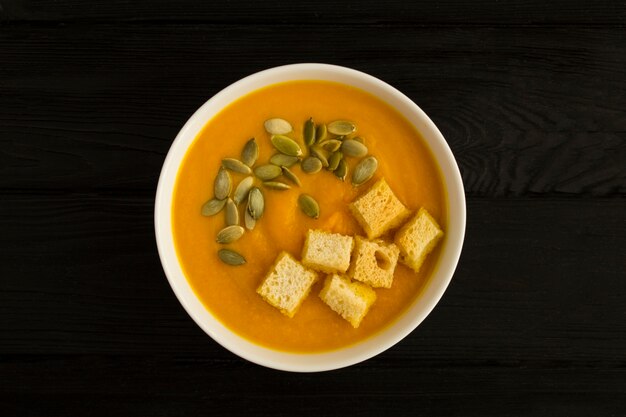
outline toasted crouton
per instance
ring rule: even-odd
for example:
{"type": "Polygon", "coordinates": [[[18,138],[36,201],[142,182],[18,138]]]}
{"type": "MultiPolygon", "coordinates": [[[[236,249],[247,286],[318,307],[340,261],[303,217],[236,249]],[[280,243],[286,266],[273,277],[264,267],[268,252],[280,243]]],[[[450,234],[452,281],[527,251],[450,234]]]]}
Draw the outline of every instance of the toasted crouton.
{"type": "Polygon", "coordinates": [[[350,258],[354,243],[352,236],[345,236],[340,234],[327,232],[318,230],[308,230],[302,256],[302,263],[309,268],[328,273],[339,272],[345,272],[350,265],[350,258]]]}
{"type": "Polygon", "coordinates": [[[418,272],[426,257],[434,248],[443,236],[443,232],[437,223],[425,208],[421,208],[415,216],[398,230],[395,236],[395,242],[399,248],[402,254],[401,261],[409,266],[416,272],[418,272]]]}
{"type": "Polygon", "coordinates": [[[257,291],[268,303],[277,308],[284,314],[289,317],[293,317],[304,300],[308,295],[312,286],[318,277],[316,273],[306,268],[297,261],[288,253],[282,251],[277,258],[274,265],[257,291]]]}
{"type": "Polygon", "coordinates": [[[358,282],[351,282],[349,278],[334,274],[327,277],[323,288],[319,295],[322,300],[333,310],[339,314],[351,324],[354,328],[358,328],[363,319],[376,299],[376,292],[366,285],[358,282]]]}
{"type": "Polygon", "coordinates": [[[390,288],[393,281],[393,276],[399,255],[399,249],[394,243],[387,243],[381,240],[370,241],[357,235],[353,261],[348,275],[355,280],[362,282],[376,288],[390,288]]]}
{"type": "Polygon", "coordinates": [[[399,226],[409,217],[411,213],[395,195],[383,177],[378,182],[373,185],[370,190],[348,206],[356,219],[365,231],[369,239],[374,239],[399,226]]]}

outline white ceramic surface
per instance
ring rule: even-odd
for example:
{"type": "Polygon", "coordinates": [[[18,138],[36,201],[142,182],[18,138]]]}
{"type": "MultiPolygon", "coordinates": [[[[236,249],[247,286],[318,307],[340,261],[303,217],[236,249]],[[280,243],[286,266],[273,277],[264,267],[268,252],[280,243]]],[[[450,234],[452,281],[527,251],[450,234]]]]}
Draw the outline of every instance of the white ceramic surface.
{"type": "Polygon", "coordinates": [[[405,95],[379,79],[358,71],[343,67],[324,64],[295,64],[273,68],[253,74],[229,86],[214,96],[195,112],[181,130],[170,148],[161,172],[155,201],[155,231],[160,258],[169,282],[182,305],[195,322],[212,338],[224,347],[239,356],[257,364],[281,370],[301,372],[325,371],[345,367],[368,359],[386,350],[401,340],[418,326],[433,309],[442,296],[452,277],[460,255],[464,237],[466,212],[463,186],[459,170],[451,151],[439,130],[423,111],[405,95]],[[378,97],[392,106],[416,127],[428,144],[440,167],[448,196],[448,223],[440,260],[432,276],[421,294],[405,314],[384,330],[360,343],[338,350],[322,353],[300,354],[277,351],[254,344],[232,332],[213,317],[196,296],[184,275],[178,262],[173,241],[171,222],[171,203],[177,172],[187,150],[206,123],[223,108],[236,99],[262,87],[291,80],[324,80],[338,82],[360,88],[378,97]]]}

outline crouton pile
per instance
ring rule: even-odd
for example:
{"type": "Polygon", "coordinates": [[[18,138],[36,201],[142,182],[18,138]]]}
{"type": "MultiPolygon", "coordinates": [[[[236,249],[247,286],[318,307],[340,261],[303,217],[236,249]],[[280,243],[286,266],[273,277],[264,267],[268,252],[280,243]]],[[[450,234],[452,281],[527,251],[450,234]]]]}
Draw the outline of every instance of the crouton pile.
{"type": "Polygon", "coordinates": [[[347,236],[320,230],[308,230],[300,262],[286,252],[281,253],[257,290],[263,299],[289,317],[293,317],[310,292],[313,285],[319,278],[318,273],[328,274],[319,296],[328,306],[351,324],[354,328],[358,327],[376,300],[376,288],[391,288],[398,260],[418,273],[426,257],[436,246],[443,236],[443,232],[433,217],[424,208],[420,208],[415,215],[396,197],[383,177],[363,195],[350,204],[349,208],[367,236],[347,236]],[[392,243],[380,238],[396,229],[392,243]]]}

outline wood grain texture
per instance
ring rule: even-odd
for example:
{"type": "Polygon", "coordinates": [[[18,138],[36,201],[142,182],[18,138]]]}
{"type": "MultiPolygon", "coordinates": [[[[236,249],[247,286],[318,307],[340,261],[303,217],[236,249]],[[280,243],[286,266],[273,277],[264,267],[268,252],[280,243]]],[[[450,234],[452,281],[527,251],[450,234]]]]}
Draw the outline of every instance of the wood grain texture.
{"type": "MultiPolygon", "coordinates": [[[[626,312],[623,302],[626,293],[623,250],[626,245],[626,200],[620,198],[591,201],[572,199],[469,200],[467,242],[453,281],[440,304],[419,329],[389,353],[393,361],[448,362],[461,366],[494,364],[519,367],[539,364],[550,366],[623,366],[626,362],[626,312]]],[[[0,211],[1,246],[3,250],[3,270],[0,287],[0,355],[64,354],[114,355],[173,354],[228,360],[234,357],[205,336],[180,308],[162,272],[154,241],[152,218],[152,199],[78,194],[62,196],[4,196],[0,211]]]]}
{"type": "Polygon", "coordinates": [[[569,1],[513,0],[509,1],[485,0],[478,2],[454,0],[407,2],[401,0],[375,1],[341,1],[319,0],[315,2],[298,2],[279,0],[263,3],[262,7],[256,2],[248,0],[210,1],[203,2],[184,0],[174,2],[165,0],[98,0],[87,2],[72,0],[1,0],[0,17],[9,22],[34,22],[117,21],[148,22],[181,21],[218,23],[231,22],[236,24],[247,23],[291,24],[292,22],[341,25],[348,23],[371,24],[387,22],[410,22],[418,24],[487,24],[495,25],[566,24],[606,25],[613,24],[623,27],[626,19],[626,5],[621,1],[569,1]]]}
{"type": "Polygon", "coordinates": [[[607,196],[626,192],[626,66],[626,45],[622,28],[531,28],[520,30],[485,28],[428,28],[413,26],[262,26],[170,25],[158,26],[108,25],[74,26],[49,28],[13,27],[0,32],[0,109],[0,190],[154,190],[161,165],[170,144],[185,120],[208,98],[233,81],[264,68],[292,62],[314,61],[344,64],[369,73],[391,83],[417,102],[441,129],[460,163],[467,193],[471,196],[508,196],[574,194],[607,196]],[[287,31],[291,42],[283,42],[287,31]]]}
{"type": "Polygon", "coordinates": [[[46,416],[83,415],[87,416],[138,415],[165,416],[234,415],[279,416],[305,416],[340,415],[344,409],[357,416],[404,415],[452,416],[492,416],[497,417],[542,415],[574,417],[579,416],[622,416],[626,408],[616,400],[624,395],[625,369],[555,368],[516,367],[512,368],[497,368],[489,366],[425,366],[420,360],[397,362],[388,360],[388,354],[365,364],[342,370],[318,374],[292,374],[270,370],[250,364],[225,361],[187,359],[183,357],[121,358],[95,356],[43,357],[37,360],[14,358],[8,363],[0,363],[0,368],[7,388],[0,396],[7,415],[46,416]]]}

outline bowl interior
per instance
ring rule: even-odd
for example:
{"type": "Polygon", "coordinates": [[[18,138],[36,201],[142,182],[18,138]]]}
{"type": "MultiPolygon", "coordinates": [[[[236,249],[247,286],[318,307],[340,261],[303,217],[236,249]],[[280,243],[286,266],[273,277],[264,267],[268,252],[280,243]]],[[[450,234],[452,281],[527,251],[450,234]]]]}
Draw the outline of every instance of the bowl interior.
{"type": "Polygon", "coordinates": [[[257,364],[281,370],[304,372],[331,370],[351,365],[370,358],[394,345],[419,325],[439,301],[450,281],[459,258],[465,232],[465,205],[464,192],[459,169],[445,140],[435,125],[417,105],[397,90],[384,82],[364,73],[343,67],[323,64],[295,64],[270,69],[249,76],[229,86],[214,96],[195,112],[181,130],[172,145],[162,168],[157,191],[155,206],[155,231],[160,258],[167,277],[177,297],[187,312],[203,330],[224,347],[237,355],[257,364]],[[383,331],[358,344],[330,352],[302,354],[277,351],[254,344],[232,332],[213,317],[196,296],[184,275],[176,255],[171,224],[171,205],[177,172],[187,150],[206,123],[223,108],[236,99],[250,92],[269,85],[292,80],[321,80],[338,82],[362,89],[378,97],[396,109],[420,132],[430,148],[440,168],[448,199],[448,228],[438,264],[421,294],[403,315],[383,331]]]}

